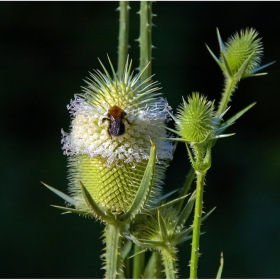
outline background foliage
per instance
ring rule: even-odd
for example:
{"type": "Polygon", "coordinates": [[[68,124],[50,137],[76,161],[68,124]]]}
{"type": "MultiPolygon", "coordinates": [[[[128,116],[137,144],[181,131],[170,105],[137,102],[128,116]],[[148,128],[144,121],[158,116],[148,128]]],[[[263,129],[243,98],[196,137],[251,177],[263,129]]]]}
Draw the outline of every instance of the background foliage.
{"type": "MultiPolygon", "coordinates": [[[[51,208],[49,204],[60,204],[61,200],[40,184],[41,180],[65,192],[66,187],[66,156],[62,156],[60,129],[68,130],[70,120],[66,106],[75,93],[80,92],[80,86],[85,85],[82,81],[93,69],[100,68],[97,56],[107,65],[106,52],[116,65],[118,28],[117,2],[1,2],[0,7],[0,42],[1,82],[0,89],[1,135],[0,230],[0,278],[98,278],[103,277],[99,255],[102,247],[100,236],[101,227],[99,223],[72,215],[61,216],[58,210],[51,208]]],[[[213,165],[207,176],[207,185],[205,189],[205,212],[217,205],[216,211],[205,221],[202,230],[207,233],[201,238],[201,256],[198,277],[203,278],[214,277],[218,268],[220,251],[224,252],[225,257],[224,278],[279,278],[280,241],[279,237],[280,187],[279,62],[266,69],[270,75],[242,81],[238,90],[234,95],[228,117],[256,100],[257,104],[227,132],[237,132],[236,136],[218,142],[213,151],[213,165]]],[[[181,97],[198,90],[210,99],[218,99],[223,86],[223,78],[220,70],[206,49],[205,42],[217,55],[218,51],[216,32],[217,26],[224,41],[234,32],[247,27],[254,27],[264,39],[264,64],[279,59],[280,28],[279,15],[280,10],[277,2],[158,2],[153,5],[153,10],[158,16],[154,18],[153,43],[156,47],[153,53],[153,70],[156,80],[160,81],[165,95],[174,109],[182,101],[181,97]]],[[[179,144],[175,157],[168,171],[166,180],[169,190],[180,187],[189,168],[187,153],[183,144],[179,144]]],[[[139,17],[135,14],[139,8],[139,2],[133,2],[131,12],[130,53],[136,68],[138,64],[138,43],[134,41],[138,36],[139,17]]],[[[180,247],[180,275],[187,278],[190,246],[188,241],[180,247]]]]}

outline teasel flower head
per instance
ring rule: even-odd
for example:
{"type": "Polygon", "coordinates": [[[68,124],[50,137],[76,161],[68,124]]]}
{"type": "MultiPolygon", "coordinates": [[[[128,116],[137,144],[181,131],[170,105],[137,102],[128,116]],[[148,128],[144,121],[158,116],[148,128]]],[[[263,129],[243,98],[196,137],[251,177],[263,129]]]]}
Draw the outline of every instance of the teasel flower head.
{"type": "Polygon", "coordinates": [[[220,50],[220,56],[218,59],[206,44],[208,50],[219,66],[224,74],[225,77],[239,81],[244,78],[264,75],[268,73],[256,73],[274,63],[276,61],[260,66],[263,54],[263,44],[261,38],[257,38],[258,33],[255,29],[251,28],[247,28],[236,33],[228,39],[226,43],[223,42],[218,29],[217,30],[217,34],[220,50]]]}
{"type": "Polygon", "coordinates": [[[135,75],[131,72],[132,63],[127,60],[124,74],[119,79],[109,59],[112,76],[100,61],[104,73],[98,70],[94,71],[86,81],[87,86],[83,88],[83,93],[75,96],[68,106],[72,119],[69,133],[62,132],[62,141],[64,154],[68,156],[69,178],[69,191],[75,202],[76,209],[86,212],[90,212],[81,191],[80,182],[84,185],[92,198],[105,213],[119,214],[124,213],[131,207],[148,163],[152,140],[156,147],[156,162],[153,186],[151,190],[149,203],[152,204],[153,198],[159,195],[167,161],[171,160],[174,147],[172,142],[160,139],[168,136],[163,125],[170,119],[166,108],[171,109],[159,92],[158,83],[151,81],[152,77],[142,81],[141,76],[146,69],[135,75]]]}
{"type": "Polygon", "coordinates": [[[198,92],[193,92],[192,96],[188,96],[188,103],[183,98],[183,102],[178,109],[177,119],[176,126],[178,133],[181,137],[189,142],[194,143],[199,143],[204,141],[208,136],[213,137],[215,128],[213,120],[214,118],[214,106],[213,102],[208,101],[204,96],[199,94],[198,92]]]}
{"type": "MultiPolygon", "coordinates": [[[[183,103],[178,107],[177,114],[174,116],[171,112],[170,115],[175,121],[175,130],[168,128],[167,129],[178,135],[180,138],[172,138],[175,141],[185,142],[191,162],[195,170],[199,172],[204,172],[210,168],[211,164],[211,149],[217,139],[234,135],[235,134],[222,134],[226,128],[234,122],[233,119],[225,123],[222,121],[225,114],[229,108],[225,110],[222,114],[216,116],[216,113],[213,101],[208,101],[206,97],[198,92],[193,92],[188,98],[186,102],[183,97],[183,103]],[[192,150],[192,152],[190,151],[189,146],[192,150]]],[[[246,108],[244,112],[241,113],[241,115],[248,109],[246,108]]]]}
{"type": "MultiPolygon", "coordinates": [[[[225,56],[230,69],[233,73],[237,73],[246,60],[251,57],[241,78],[244,78],[250,76],[252,72],[260,66],[261,60],[263,53],[263,48],[261,38],[256,38],[258,33],[255,29],[247,29],[236,32],[233,36],[229,38],[225,45],[225,56]]],[[[225,60],[221,54],[221,61],[225,60]]]]}

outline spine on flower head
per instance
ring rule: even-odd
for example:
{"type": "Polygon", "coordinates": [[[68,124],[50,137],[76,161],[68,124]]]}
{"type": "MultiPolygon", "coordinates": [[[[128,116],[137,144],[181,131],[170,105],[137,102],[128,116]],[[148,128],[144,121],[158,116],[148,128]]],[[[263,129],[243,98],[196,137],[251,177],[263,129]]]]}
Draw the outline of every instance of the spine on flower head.
{"type": "Polygon", "coordinates": [[[80,186],[80,180],[94,199],[104,211],[114,213],[126,212],[133,200],[141,182],[149,157],[151,138],[155,144],[157,153],[157,164],[155,170],[155,185],[152,190],[151,197],[156,197],[159,193],[166,166],[165,161],[171,159],[174,147],[172,142],[160,139],[168,137],[163,125],[168,121],[167,102],[158,91],[158,82],[152,82],[151,77],[141,82],[140,78],[145,69],[135,76],[131,71],[131,62],[126,64],[125,70],[121,78],[118,78],[109,60],[113,74],[111,76],[101,62],[104,73],[96,70],[87,81],[87,86],[83,88],[83,93],[75,96],[68,107],[72,117],[70,133],[63,132],[62,139],[64,153],[68,156],[69,178],[69,190],[76,202],[76,208],[86,211],[87,205],[81,193],[80,186]]]}

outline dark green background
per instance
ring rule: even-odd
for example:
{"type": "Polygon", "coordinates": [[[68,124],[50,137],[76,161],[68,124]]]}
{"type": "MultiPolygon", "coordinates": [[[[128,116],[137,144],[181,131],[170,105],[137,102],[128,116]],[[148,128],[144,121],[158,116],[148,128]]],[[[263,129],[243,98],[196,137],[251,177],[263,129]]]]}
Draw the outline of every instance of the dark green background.
{"type": "MultiPolygon", "coordinates": [[[[40,184],[41,180],[65,192],[67,184],[66,156],[62,155],[60,128],[68,130],[70,119],[66,106],[75,93],[79,93],[89,71],[100,67],[98,57],[108,66],[106,54],[116,63],[117,55],[118,19],[117,2],[1,2],[0,7],[0,105],[1,119],[0,132],[1,138],[0,215],[0,278],[102,278],[100,251],[103,246],[100,236],[103,226],[98,222],[73,215],[61,215],[59,210],[51,208],[50,204],[63,205],[63,201],[40,184]]],[[[279,61],[267,69],[269,75],[242,81],[233,99],[227,118],[254,101],[258,104],[227,131],[238,133],[233,137],[219,141],[213,150],[213,165],[207,176],[207,184],[205,188],[205,212],[217,205],[215,212],[205,221],[202,230],[206,232],[201,239],[201,254],[198,277],[203,278],[214,278],[218,267],[220,251],[224,251],[225,259],[224,278],[280,278],[280,194],[280,164],[279,93],[280,7],[278,2],[158,2],[153,5],[154,12],[158,16],[154,18],[153,43],[156,47],[153,52],[153,70],[156,80],[160,81],[165,95],[175,110],[182,99],[193,91],[203,92],[210,100],[219,99],[223,86],[223,75],[206,49],[205,42],[218,55],[216,32],[217,26],[224,40],[241,28],[255,27],[264,41],[264,64],[274,60],[279,61]]],[[[189,166],[184,145],[180,144],[168,171],[166,191],[180,187],[189,166]]],[[[139,34],[139,16],[135,14],[139,9],[139,2],[132,2],[131,6],[130,53],[136,68],[138,64],[138,44],[135,40],[139,34]]],[[[180,248],[180,275],[187,279],[190,243],[185,243],[180,248]]]]}

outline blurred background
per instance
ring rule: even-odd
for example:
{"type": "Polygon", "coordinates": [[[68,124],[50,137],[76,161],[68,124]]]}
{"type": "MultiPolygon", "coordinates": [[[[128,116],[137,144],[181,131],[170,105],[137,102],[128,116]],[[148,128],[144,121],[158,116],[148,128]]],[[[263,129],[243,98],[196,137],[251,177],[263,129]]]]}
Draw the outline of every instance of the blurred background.
{"type": "MultiPolygon", "coordinates": [[[[66,106],[75,93],[80,93],[84,78],[94,69],[101,69],[97,57],[107,66],[107,53],[116,66],[118,37],[118,2],[0,2],[0,110],[1,114],[0,139],[1,158],[0,201],[0,278],[103,278],[100,255],[103,244],[100,238],[103,227],[100,223],[71,214],[65,216],[49,205],[64,205],[63,201],[44,187],[40,180],[66,193],[67,183],[66,157],[61,153],[61,128],[68,132],[70,118],[66,106]]],[[[218,269],[220,252],[224,252],[225,262],[223,278],[280,278],[280,272],[280,131],[279,127],[280,115],[280,78],[279,50],[280,42],[280,9],[277,2],[170,2],[153,3],[154,18],[153,39],[153,72],[171,106],[175,109],[187,95],[196,90],[208,96],[210,100],[219,100],[223,85],[222,73],[206,49],[205,43],[218,55],[217,26],[224,41],[235,32],[247,27],[254,27],[263,39],[264,47],[263,65],[274,60],[279,61],[266,69],[269,75],[243,80],[234,96],[227,118],[257,100],[256,105],[227,131],[237,133],[234,137],[219,140],[213,151],[213,165],[207,175],[204,208],[206,212],[216,206],[216,210],[204,223],[200,249],[202,254],[199,263],[198,278],[214,278],[218,269]]],[[[187,153],[183,144],[179,144],[167,173],[165,192],[181,187],[189,168],[187,153]]],[[[130,55],[137,68],[139,49],[136,40],[139,35],[139,2],[131,2],[130,55]]],[[[188,279],[190,242],[180,245],[180,276],[188,279]]]]}

